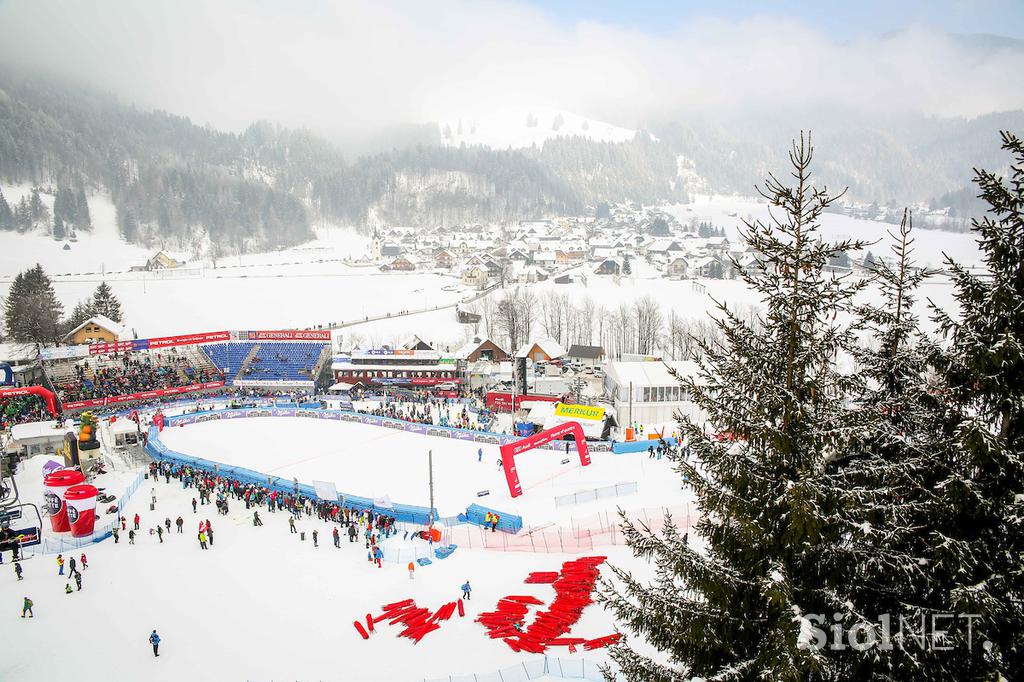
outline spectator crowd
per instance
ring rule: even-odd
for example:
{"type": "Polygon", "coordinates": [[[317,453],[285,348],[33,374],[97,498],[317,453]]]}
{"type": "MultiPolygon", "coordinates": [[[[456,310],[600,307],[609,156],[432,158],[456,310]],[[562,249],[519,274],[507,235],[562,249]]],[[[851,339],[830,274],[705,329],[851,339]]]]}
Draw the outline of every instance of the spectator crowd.
{"type": "Polygon", "coordinates": [[[56,383],[57,393],[62,402],[69,402],[125,395],[220,380],[222,376],[219,372],[203,367],[194,367],[184,356],[170,355],[165,357],[158,353],[155,362],[149,354],[134,355],[123,354],[116,363],[90,367],[90,359],[73,364],[75,378],[56,383]]]}

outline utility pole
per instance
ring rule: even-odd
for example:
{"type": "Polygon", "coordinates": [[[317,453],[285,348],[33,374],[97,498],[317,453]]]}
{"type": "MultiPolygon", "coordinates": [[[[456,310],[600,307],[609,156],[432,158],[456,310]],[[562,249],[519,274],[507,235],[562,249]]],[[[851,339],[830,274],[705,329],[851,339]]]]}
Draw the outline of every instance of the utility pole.
{"type": "Polygon", "coordinates": [[[432,455],[432,450],[428,450],[428,470],[429,492],[429,520],[428,527],[432,527],[434,522],[434,491],[433,478],[432,455]]]}

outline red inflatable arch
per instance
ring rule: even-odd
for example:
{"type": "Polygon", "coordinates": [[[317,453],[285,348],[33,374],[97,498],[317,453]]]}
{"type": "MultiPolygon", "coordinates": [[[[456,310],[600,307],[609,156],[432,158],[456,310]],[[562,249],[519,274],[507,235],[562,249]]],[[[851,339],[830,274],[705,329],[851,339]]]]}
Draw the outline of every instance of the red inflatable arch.
{"type": "Polygon", "coordinates": [[[566,435],[573,435],[582,466],[586,466],[590,464],[589,450],[582,427],[576,422],[567,422],[524,439],[500,446],[500,450],[510,494],[514,498],[522,495],[522,489],[514,460],[517,455],[557,440],[563,440],[566,435]]]}
{"type": "Polygon", "coordinates": [[[43,398],[50,415],[57,416],[56,397],[52,392],[41,386],[29,386],[31,387],[8,388],[0,388],[0,399],[11,397],[15,397],[29,395],[36,395],[43,398]]]}

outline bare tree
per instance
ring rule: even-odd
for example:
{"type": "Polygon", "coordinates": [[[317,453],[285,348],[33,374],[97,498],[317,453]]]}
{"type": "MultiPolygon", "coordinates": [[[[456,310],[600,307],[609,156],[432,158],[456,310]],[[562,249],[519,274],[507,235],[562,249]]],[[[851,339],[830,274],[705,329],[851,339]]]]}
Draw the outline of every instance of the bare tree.
{"type": "Polygon", "coordinates": [[[649,296],[643,296],[636,304],[636,326],[637,352],[641,354],[654,354],[660,336],[663,320],[659,305],[656,300],[649,296]]]}

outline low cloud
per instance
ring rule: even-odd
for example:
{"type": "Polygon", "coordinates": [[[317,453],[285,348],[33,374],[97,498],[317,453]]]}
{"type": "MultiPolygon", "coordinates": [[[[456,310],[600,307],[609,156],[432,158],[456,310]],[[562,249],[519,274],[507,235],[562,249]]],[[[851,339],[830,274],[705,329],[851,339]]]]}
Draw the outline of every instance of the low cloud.
{"type": "Polygon", "coordinates": [[[926,26],[914,26],[893,35],[838,43],[806,24],[770,15],[737,21],[704,20],[656,35],[595,23],[558,26],[540,11],[517,3],[401,0],[383,3],[173,0],[119,1],[34,0],[0,3],[0,60],[59,74],[114,93],[137,104],[187,115],[199,122],[236,130],[259,118],[331,132],[377,129],[397,123],[433,121],[478,115],[511,106],[558,107],[626,126],[680,112],[726,112],[825,107],[877,114],[916,112],[942,116],[969,116],[1024,107],[1024,51],[1017,44],[978,46],[926,26]]]}

